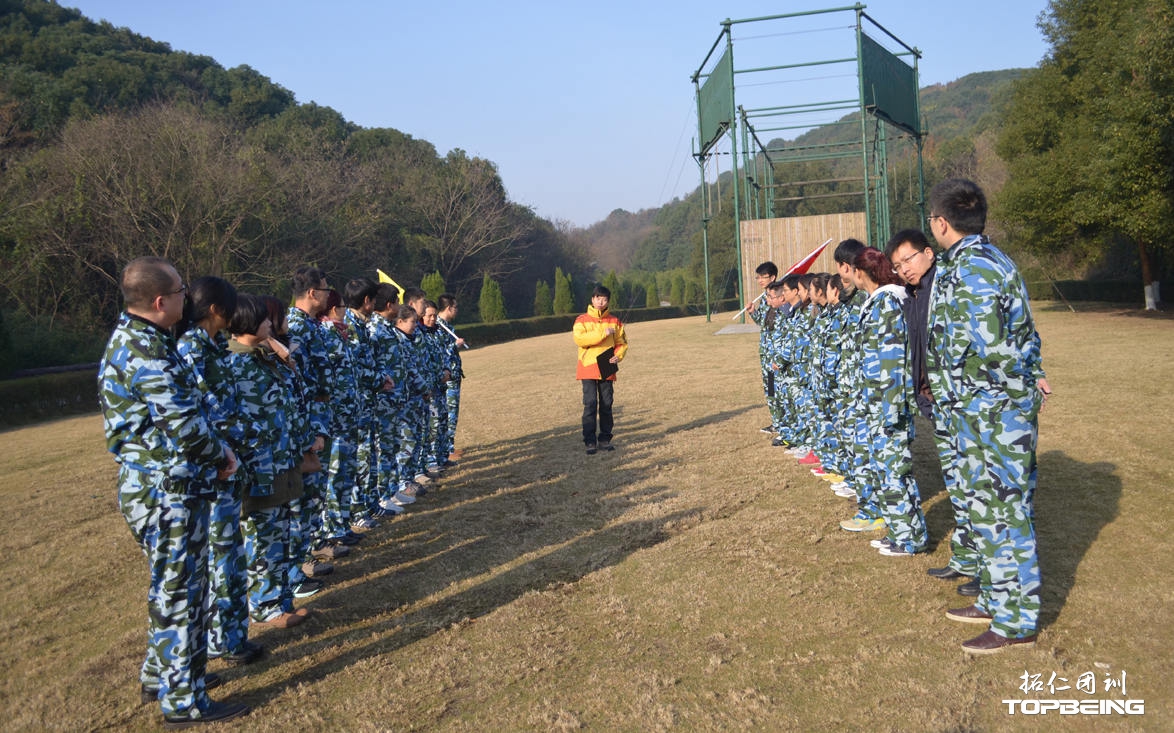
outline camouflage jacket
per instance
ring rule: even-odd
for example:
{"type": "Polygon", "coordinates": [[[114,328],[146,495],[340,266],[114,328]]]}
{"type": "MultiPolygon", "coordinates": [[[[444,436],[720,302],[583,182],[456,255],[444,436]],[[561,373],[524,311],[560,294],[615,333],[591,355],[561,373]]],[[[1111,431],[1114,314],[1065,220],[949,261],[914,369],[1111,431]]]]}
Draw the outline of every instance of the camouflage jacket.
{"type": "Polygon", "coordinates": [[[369,412],[375,396],[381,389],[386,378],[391,378],[390,370],[385,370],[377,360],[371,336],[370,325],[371,317],[366,318],[352,309],[348,309],[345,318],[349,329],[348,337],[351,347],[352,358],[359,375],[360,388],[366,408],[369,412]]]}
{"type": "Polygon", "coordinates": [[[861,412],[868,417],[869,423],[888,428],[908,420],[912,410],[913,383],[908,356],[906,323],[903,302],[908,295],[902,286],[887,285],[878,288],[865,301],[860,324],[860,380],[861,412]]]}
{"type": "Polygon", "coordinates": [[[929,332],[926,370],[930,388],[936,402],[943,405],[967,404],[982,410],[997,409],[1008,399],[1018,402],[1026,410],[1038,409],[1039,401],[1035,383],[1044,376],[1041,364],[1040,338],[1034,325],[1025,285],[1014,263],[983,235],[970,235],[955,243],[941,258],[930,299],[929,332]]]}
{"type": "Polygon", "coordinates": [[[360,429],[370,426],[369,412],[366,398],[363,393],[362,378],[351,343],[350,327],[343,323],[338,325],[330,321],[322,321],[323,334],[329,357],[331,380],[327,385],[331,407],[331,435],[349,435],[360,429]]]}
{"type": "MultiPolygon", "coordinates": [[[[441,328],[440,333],[441,341],[444,346],[445,353],[444,366],[450,373],[452,381],[460,382],[463,378],[462,362],[456,340],[452,335],[441,328]]],[[[437,323],[444,327],[453,330],[451,324],[438,316],[437,323]]]]}
{"type": "Polygon", "coordinates": [[[860,326],[866,294],[858,289],[849,300],[842,304],[842,328],[839,341],[840,355],[836,380],[840,390],[841,400],[852,401],[858,397],[861,387],[861,340],[862,336],[860,326]]]}
{"type": "Polygon", "coordinates": [[[251,484],[250,492],[254,497],[272,494],[275,476],[300,464],[302,454],[310,448],[318,432],[312,426],[299,398],[297,376],[271,350],[263,346],[251,347],[232,339],[229,343],[230,362],[235,380],[239,411],[246,430],[240,457],[251,484]]]}
{"type": "Polygon", "coordinates": [[[320,435],[329,435],[332,420],[329,383],[334,380],[330,370],[331,364],[323,327],[298,307],[290,307],[288,312],[290,355],[302,380],[306,402],[310,407],[309,419],[314,430],[320,435]]]}
{"type": "Polygon", "coordinates": [[[445,388],[445,382],[443,372],[447,369],[446,360],[446,351],[443,337],[447,336],[438,326],[434,328],[420,327],[417,333],[417,339],[423,342],[422,354],[425,360],[424,368],[426,381],[430,383],[430,388],[433,393],[442,392],[445,388]]]}
{"type": "Polygon", "coordinates": [[[212,338],[202,327],[194,326],[178,339],[177,350],[195,377],[208,415],[214,428],[221,437],[227,439],[234,448],[239,446],[243,438],[243,428],[239,424],[239,415],[233,377],[227,345],[229,340],[221,333],[212,338]]]}
{"type": "Polygon", "coordinates": [[[397,339],[398,347],[397,351],[402,370],[396,374],[402,378],[407,388],[406,394],[411,397],[421,397],[430,393],[432,383],[427,374],[426,370],[428,366],[425,360],[426,347],[422,342],[421,328],[418,324],[412,335],[407,335],[398,329],[394,329],[394,334],[397,339]]]}
{"type": "Polygon", "coordinates": [[[162,473],[176,479],[215,479],[217,466],[226,462],[225,447],[217,437],[205,413],[195,378],[176,351],[174,337],[146,320],[124,312],[120,316],[107,345],[98,373],[98,395],[103,414],[107,448],[119,463],[137,470],[162,473]]]}
{"type": "Polygon", "coordinates": [[[391,391],[381,394],[380,399],[396,407],[401,407],[406,404],[410,394],[410,377],[407,372],[407,363],[401,353],[399,331],[384,317],[376,313],[367,320],[368,333],[374,359],[379,371],[392,379],[394,385],[391,391]]]}

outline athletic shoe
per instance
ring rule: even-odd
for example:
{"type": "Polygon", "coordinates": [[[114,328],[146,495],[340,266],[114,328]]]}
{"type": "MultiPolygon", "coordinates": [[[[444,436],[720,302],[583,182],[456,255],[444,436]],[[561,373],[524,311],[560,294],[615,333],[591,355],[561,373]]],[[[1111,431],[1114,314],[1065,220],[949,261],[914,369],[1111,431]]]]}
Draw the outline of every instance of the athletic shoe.
{"type": "Polygon", "coordinates": [[[879,554],[883,556],[892,557],[912,557],[915,553],[907,551],[906,550],[890,543],[888,545],[884,546],[879,549],[879,554]]]}
{"type": "Polygon", "coordinates": [[[841,483],[845,481],[845,477],[836,473],[824,471],[822,474],[819,474],[820,478],[824,479],[830,483],[835,484],[841,483]]]}
{"type": "Polygon", "coordinates": [[[419,473],[413,479],[416,484],[421,485],[425,485],[431,483],[434,479],[426,473],[419,473]]]}
{"type": "Polygon", "coordinates": [[[774,435],[775,433],[774,427],[771,424],[762,428],[760,428],[760,432],[769,435],[774,435]]]}
{"type": "Polygon", "coordinates": [[[875,531],[885,529],[885,524],[883,520],[878,518],[876,519],[866,520],[856,517],[840,522],[841,528],[847,531],[857,532],[868,531],[875,531]]]}
{"type": "Polygon", "coordinates": [[[981,624],[985,625],[990,623],[993,619],[991,615],[979,610],[976,606],[972,605],[963,608],[949,609],[946,613],[946,618],[965,623],[981,624]]]}
{"type": "Polygon", "coordinates": [[[594,443],[587,443],[586,446],[586,455],[595,455],[597,452],[597,445],[594,443]]]}
{"type": "Polygon", "coordinates": [[[426,473],[434,475],[439,475],[443,470],[443,468],[437,464],[430,464],[427,466],[426,473]]]}
{"type": "Polygon", "coordinates": [[[416,498],[403,491],[396,491],[391,498],[391,502],[398,505],[403,506],[409,505],[415,502],[416,498]]]}
{"type": "Polygon", "coordinates": [[[813,452],[809,451],[806,455],[799,459],[798,463],[801,465],[820,466],[820,460],[813,452]]]}
{"type": "Polygon", "coordinates": [[[961,646],[963,650],[971,654],[984,655],[997,653],[1013,646],[1021,646],[1025,648],[1029,648],[1034,646],[1037,638],[1036,634],[1020,638],[1006,638],[990,629],[979,636],[964,642],[961,646]]]}
{"type": "Polygon", "coordinates": [[[789,448],[789,443],[781,437],[777,437],[772,440],[771,445],[774,447],[782,447],[789,448]]]}
{"type": "Polygon", "coordinates": [[[328,575],[334,571],[334,565],[323,561],[315,557],[301,565],[302,571],[307,577],[313,578],[328,575]]]}
{"type": "Polygon", "coordinates": [[[374,529],[379,526],[378,522],[369,517],[363,517],[352,522],[351,527],[353,530],[360,531],[364,531],[374,529]]]}
{"type": "Polygon", "coordinates": [[[249,706],[242,703],[231,703],[210,701],[206,708],[192,712],[163,715],[163,728],[168,729],[181,729],[230,720],[247,715],[252,710],[249,706]]]}
{"type": "Polygon", "coordinates": [[[890,546],[890,542],[887,537],[886,538],[870,540],[869,545],[875,549],[879,549],[890,546]]]}
{"type": "Polygon", "coordinates": [[[599,440],[597,445],[599,450],[608,451],[608,452],[616,450],[615,449],[610,440],[599,440]]]}
{"type": "Polygon", "coordinates": [[[847,498],[855,500],[857,497],[856,492],[850,487],[845,484],[839,488],[836,488],[833,493],[837,496],[843,498],[847,498]]]}
{"type": "Polygon", "coordinates": [[[801,446],[793,446],[788,448],[787,452],[791,455],[797,458],[803,457],[810,451],[808,448],[801,446]]]}
{"type": "Polygon", "coordinates": [[[404,513],[404,508],[388,500],[381,500],[378,508],[373,514],[377,517],[384,518],[393,518],[404,513]]]}
{"type": "Polygon", "coordinates": [[[313,557],[330,560],[345,557],[350,554],[350,548],[342,545],[328,543],[310,551],[313,557]]]}
{"type": "Polygon", "coordinates": [[[303,598],[312,596],[322,590],[325,585],[323,581],[308,579],[293,587],[293,593],[294,597],[303,598]]]}

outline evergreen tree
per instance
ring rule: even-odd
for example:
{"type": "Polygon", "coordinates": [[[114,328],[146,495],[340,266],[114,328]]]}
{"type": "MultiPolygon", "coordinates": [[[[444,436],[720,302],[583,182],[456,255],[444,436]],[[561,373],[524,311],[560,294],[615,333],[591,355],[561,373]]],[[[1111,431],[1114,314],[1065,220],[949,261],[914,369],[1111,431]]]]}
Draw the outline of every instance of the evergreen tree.
{"type": "Polygon", "coordinates": [[[487,323],[502,321],[507,319],[502,292],[498,283],[486,273],[483,278],[482,286],[479,301],[479,309],[482,322],[487,323]]]}
{"type": "Polygon", "coordinates": [[[671,278],[670,301],[674,306],[681,306],[685,304],[684,297],[685,283],[683,275],[677,274],[671,278]]]}
{"type": "Polygon", "coordinates": [[[698,303],[698,290],[695,281],[690,278],[685,280],[684,289],[684,304],[691,305],[698,303]]]}
{"type": "Polygon", "coordinates": [[[660,303],[657,287],[656,279],[654,276],[648,278],[645,288],[646,298],[645,296],[645,306],[651,308],[659,307],[660,303]]]}
{"type": "Polygon", "coordinates": [[[611,302],[612,306],[618,308],[625,300],[622,285],[615,271],[611,270],[603,279],[602,284],[605,287],[611,292],[611,302]]]}
{"type": "Polygon", "coordinates": [[[569,314],[575,312],[575,307],[573,295],[571,279],[569,274],[564,274],[560,267],[556,267],[555,276],[555,286],[553,302],[553,306],[555,314],[569,314]]]}
{"type": "Polygon", "coordinates": [[[554,310],[553,299],[550,287],[544,280],[537,280],[534,302],[534,316],[546,316],[554,314],[554,310]]]}
{"type": "Polygon", "coordinates": [[[432,273],[424,276],[421,280],[420,288],[425,291],[428,299],[434,302],[438,301],[440,295],[446,293],[446,282],[438,270],[432,273]]]}

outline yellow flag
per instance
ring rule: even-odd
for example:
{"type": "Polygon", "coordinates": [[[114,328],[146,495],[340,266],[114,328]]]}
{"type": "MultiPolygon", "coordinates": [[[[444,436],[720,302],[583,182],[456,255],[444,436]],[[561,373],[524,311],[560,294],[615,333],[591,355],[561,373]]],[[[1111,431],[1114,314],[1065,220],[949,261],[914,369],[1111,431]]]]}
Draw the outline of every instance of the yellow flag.
{"type": "Polygon", "coordinates": [[[388,275],[380,269],[377,269],[377,273],[379,282],[393,285],[398,291],[398,302],[402,304],[405,289],[397,283],[388,275]]]}

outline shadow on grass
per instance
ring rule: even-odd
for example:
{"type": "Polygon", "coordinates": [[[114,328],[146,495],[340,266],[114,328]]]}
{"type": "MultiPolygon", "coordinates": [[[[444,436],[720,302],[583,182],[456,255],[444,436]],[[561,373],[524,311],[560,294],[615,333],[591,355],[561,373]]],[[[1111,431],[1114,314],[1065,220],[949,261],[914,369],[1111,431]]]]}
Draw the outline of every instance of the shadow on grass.
{"type": "Polygon", "coordinates": [[[1042,604],[1040,625],[1045,628],[1057,620],[1076,581],[1077,568],[1103,529],[1118,517],[1123,481],[1116,473],[1116,465],[1105,462],[1087,463],[1075,460],[1061,451],[1050,451],[1038,457],[1039,479],[1035,500],[1036,530],[1042,577],[1042,604]]]}
{"type": "MultiPolygon", "coordinates": [[[[1039,478],[1035,499],[1036,531],[1043,585],[1040,625],[1043,629],[1057,620],[1076,580],[1077,568],[1103,528],[1117,517],[1122,491],[1122,482],[1113,463],[1081,463],[1058,450],[1038,456],[1039,478]]],[[[914,469],[924,500],[945,490],[929,424],[919,420],[914,449],[914,469]]],[[[948,544],[955,525],[952,505],[946,495],[925,511],[930,536],[928,551],[932,553],[940,542],[948,544]]]]}
{"type": "MultiPolygon", "coordinates": [[[[260,640],[275,651],[241,676],[248,677],[277,667],[280,675],[246,692],[243,698],[256,705],[271,700],[297,684],[316,681],[365,659],[392,652],[450,626],[483,616],[529,593],[576,581],[593,572],[620,562],[634,551],[655,545],[702,518],[703,510],[660,511],[656,507],[677,494],[670,486],[647,483],[669,460],[648,461],[653,443],[665,433],[664,425],[631,418],[621,426],[624,439],[616,452],[587,456],[583,451],[577,426],[557,427],[466,451],[466,460],[428,496],[409,509],[407,515],[372,531],[353,557],[338,565],[329,588],[306,603],[315,613],[299,630],[267,632],[260,640]],[[322,660],[284,676],[279,667],[288,660],[317,658],[322,660]],[[632,521],[616,522],[638,504],[638,512],[632,521]]],[[[751,407],[720,413],[671,430],[681,430],[734,418],[751,407]]],[[[236,678],[235,669],[221,673],[236,678]]]]}

